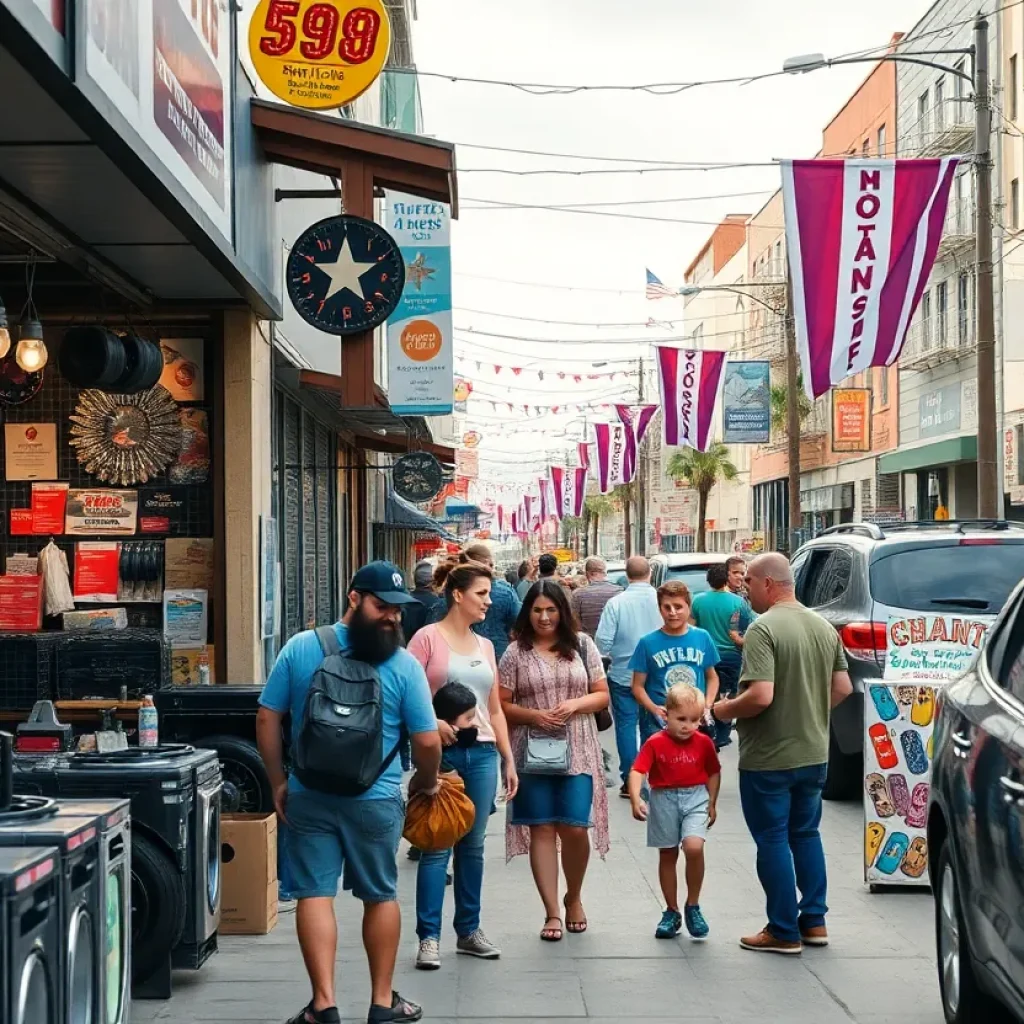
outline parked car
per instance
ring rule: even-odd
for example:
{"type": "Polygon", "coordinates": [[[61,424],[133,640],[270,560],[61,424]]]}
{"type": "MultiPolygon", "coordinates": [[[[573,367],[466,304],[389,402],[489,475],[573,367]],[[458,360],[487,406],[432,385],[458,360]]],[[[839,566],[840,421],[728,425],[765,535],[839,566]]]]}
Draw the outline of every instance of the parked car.
{"type": "Polygon", "coordinates": [[[855,692],[833,711],[830,740],[828,775],[824,796],[829,799],[853,799],[859,795],[863,779],[863,705],[865,681],[883,676],[889,615],[963,613],[990,623],[1024,574],[1024,524],[995,520],[952,520],[936,522],[913,522],[881,526],[869,523],[845,524],[828,529],[794,553],[792,563],[798,599],[833,623],[840,633],[849,662],[855,692]]]}
{"type": "Polygon", "coordinates": [[[709,590],[706,575],[708,570],[712,565],[725,563],[732,555],[727,553],[705,552],[691,552],[687,553],[659,554],[652,557],[652,582],[656,587],[670,580],[679,580],[685,583],[693,595],[709,590]]]}
{"type": "Polygon", "coordinates": [[[934,752],[927,835],[935,911],[940,993],[948,1024],[982,1021],[992,1024],[1024,1019],[1024,584],[1018,586],[986,639],[971,669],[940,692],[933,736],[934,752]]]}
{"type": "Polygon", "coordinates": [[[607,577],[609,581],[614,583],[619,586],[625,588],[628,584],[625,568],[625,561],[613,561],[607,563],[607,577]]]}

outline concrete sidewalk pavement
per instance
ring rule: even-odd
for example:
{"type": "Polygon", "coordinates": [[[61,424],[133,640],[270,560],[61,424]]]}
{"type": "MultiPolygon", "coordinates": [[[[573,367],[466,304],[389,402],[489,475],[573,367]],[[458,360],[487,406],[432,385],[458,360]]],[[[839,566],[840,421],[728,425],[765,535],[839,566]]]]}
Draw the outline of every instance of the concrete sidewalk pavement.
{"type": "MultiPolygon", "coordinates": [[[[744,826],[737,796],[735,746],[725,752],[719,818],[707,846],[708,874],[702,904],[712,932],[705,943],[653,938],[662,908],[657,879],[657,854],[645,847],[645,826],[632,820],[627,802],[610,789],[612,848],[606,860],[592,859],[584,895],[591,928],[582,936],[568,935],[557,945],[538,941],[544,915],[525,858],[504,864],[504,808],[493,817],[488,833],[483,928],[504,950],[500,962],[485,962],[454,954],[451,889],[447,890],[441,970],[430,974],[415,971],[415,864],[400,856],[403,933],[395,987],[425,1008],[424,1020],[465,1024],[537,1024],[562,1018],[588,1018],[611,1024],[639,1021],[744,1024],[942,1024],[935,972],[932,899],[923,890],[870,893],[862,886],[863,827],[859,804],[826,804],[823,832],[829,864],[831,946],[790,957],[746,952],[738,947],[738,936],[758,931],[764,924],[764,899],[756,877],[753,845],[744,826]]],[[[286,915],[269,937],[222,937],[221,952],[197,973],[176,973],[172,1001],[135,1003],[131,1021],[173,1021],[182,1024],[216,1021],[280,1024],[309,1001],[309,989],[294,934],[294,916],[286,915]]],[[[369,977],[360,941],[360,906],[346,894],[339,899],[338,1003],[344,1021],[366,1021],[369,977]]]]}

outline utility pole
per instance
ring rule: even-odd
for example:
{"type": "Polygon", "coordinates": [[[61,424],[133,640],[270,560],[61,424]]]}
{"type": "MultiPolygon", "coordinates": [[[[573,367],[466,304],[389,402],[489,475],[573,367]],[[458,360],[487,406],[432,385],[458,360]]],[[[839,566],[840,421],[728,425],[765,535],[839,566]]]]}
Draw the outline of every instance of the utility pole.
{"type": "MultiPolygon", "coordinates": [[[[646,497],[647,475],[647,441],[646,436],[641,443],[637,452],[636,493],[637,526],[638,540],[635,551],[638,555],[647,555],[647,518],[646,497]]],[[[641,406],[644,402],[644,358],[639,357],[639,368],[638,402],[641,406]]]]}
{"type": "Polygon", "coordinates": [[[801,460],[800,443],[801,424],[800,417],[798,365],[796,344],[792,278],[787,255],[786,296],[784,320],[786,367],[788,468],[789,544],[789,555],[794,554],[800,543],[802,524],[802,513],[800,495],[801,460]]]}
{"type": "Polygon", "coordinates": [[[975,22],[974,90],[975,122],[975,162],[977,313],[977,431],[978,515],[986,519],[1001,518],[1002,497],[999,493],[999,478],[997,462],[999,425],[997,421],[994,304],[994,281],[992,251],[992,204],[991,111],[989,89],[989,58],[988,21],[980,14],[975,22]]]}

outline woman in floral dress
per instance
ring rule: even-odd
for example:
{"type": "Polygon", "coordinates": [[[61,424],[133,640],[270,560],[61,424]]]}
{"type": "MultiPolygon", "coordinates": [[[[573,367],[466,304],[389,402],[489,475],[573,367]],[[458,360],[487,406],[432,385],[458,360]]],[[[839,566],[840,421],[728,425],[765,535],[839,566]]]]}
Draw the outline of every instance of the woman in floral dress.
{"type": "Polygon", "coordinates": [[[544,941],[559,941],[563,934],[558,892],[559,847],[566,888],[564,900],[565,926],[570,933],[583,933],[588,927],[581,896],[591,846],[589,830],[594,830],[594,845],[602,858],[609,849],[607,790],[594,714],[608,706],[609,694],[600,655],[591,639],[577,630],[564,587],[555,581],[541,579],[530,587],[517,621],[514,639],[499,663],[500,698],[511,732],[513,754],[520,769],[519,791],[509,805],[506,829],[506,859],[528,852],[535,882],[547,915],[540,936],[544,941]],[[531,774],[522,772],[528,734],[530,730],[567,736],[570,755],[569,773],[562,775],[531,774]]]}

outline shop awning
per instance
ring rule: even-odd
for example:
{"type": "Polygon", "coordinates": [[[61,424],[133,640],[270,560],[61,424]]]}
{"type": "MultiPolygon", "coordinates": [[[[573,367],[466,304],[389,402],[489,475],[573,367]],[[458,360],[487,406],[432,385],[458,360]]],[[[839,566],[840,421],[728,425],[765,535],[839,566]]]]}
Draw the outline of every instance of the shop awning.
{"type": "Polygon", "coordinates": [[[456,537],[447,531],[438,521],[427,515],[389,489],[385,506],[385,523],[379,525],[396,529],[402,529],[435,535],[446,541],[457,541],[456,537]]]}
{"type": "Polygon", "coordinates": [[[935,442],[918,447],[896,451],[880,456],[878,462],[878,472],[883,474],[912,472],[921,469],[977,460],[977,437],[973,435],[952,438],[935,442]]]}

